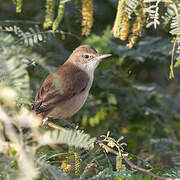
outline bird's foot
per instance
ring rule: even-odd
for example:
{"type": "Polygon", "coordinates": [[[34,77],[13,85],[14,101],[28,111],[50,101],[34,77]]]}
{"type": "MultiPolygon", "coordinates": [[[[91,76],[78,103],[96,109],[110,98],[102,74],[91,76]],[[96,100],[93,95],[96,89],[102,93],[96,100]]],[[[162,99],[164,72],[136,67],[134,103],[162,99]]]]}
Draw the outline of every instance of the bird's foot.
{"type": "Polygon", "coordinates": [[[41,126],[44,126],[46,123],[47,125],[48,117],[47,117],[43,119],[42,122],[41,126]]]}

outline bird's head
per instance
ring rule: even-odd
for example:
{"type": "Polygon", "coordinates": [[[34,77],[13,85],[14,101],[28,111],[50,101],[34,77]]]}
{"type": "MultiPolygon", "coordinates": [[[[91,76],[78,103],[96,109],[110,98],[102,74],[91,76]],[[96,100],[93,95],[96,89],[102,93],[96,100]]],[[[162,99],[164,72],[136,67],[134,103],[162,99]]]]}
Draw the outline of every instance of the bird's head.
{"type": "Polygon", "coordinates": [[[87,71],[91,71],[94,72],[94,71],[98,65],[101,61],[101,60],[110,56],[112,55],[110,54],[101,54],[97,53],[97,51],[92,47],[88,45],[83,45],[76,48],[71,55],[68,60],[69,61],[77,66],[83,70],[87,71]]]}

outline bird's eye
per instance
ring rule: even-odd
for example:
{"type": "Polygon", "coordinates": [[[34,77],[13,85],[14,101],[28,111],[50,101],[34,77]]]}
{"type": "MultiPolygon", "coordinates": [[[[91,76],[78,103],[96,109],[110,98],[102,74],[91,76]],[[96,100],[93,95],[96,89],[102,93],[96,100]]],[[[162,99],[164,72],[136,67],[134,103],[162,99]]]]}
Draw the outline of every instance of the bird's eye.
{"type": "Polygon", "coordinates": [[[83,57],[87,59],[87,58],[91,57],[90,56],[86,54],[87,55],[83,55],[83,57]]]}

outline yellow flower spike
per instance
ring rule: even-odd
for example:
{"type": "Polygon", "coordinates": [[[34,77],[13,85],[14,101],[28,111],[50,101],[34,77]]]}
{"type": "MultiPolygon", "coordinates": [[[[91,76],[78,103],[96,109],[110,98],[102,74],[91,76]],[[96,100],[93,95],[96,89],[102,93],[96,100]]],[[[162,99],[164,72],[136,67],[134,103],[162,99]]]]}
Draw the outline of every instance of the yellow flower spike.
{"type": "Polygon", "coordinates": [[[58,14],[53,24],[52,30],[54,31],[58,28],[59,24],[60,23],[62,19],[64,14],[65,2],[60,1],[59,4],[58,10],[58,14]]]}
{"type": "Polygon", "coordinates": [[[122,20],[122,28],[120,32],[120,39],[122,40],[126,40],[129,32],[129,27],[128,14],[126,13],[124,13],[122,20]]]}
{"type": "Polygon", "coordinates": [[[67,160],[64,160],[61,165],[62,170],[67,173],[68,172],[71,170],[71,166],[72,165],[68,164],[67,160]]]}
{"type": "Polygon", "coordinates": [[[120,32],[122,25],[123,10],[124,4],[126,0],[119,0],[117,12],[113,28],[112,32],[113,32],[114,37],[119,38],[120,36],[120,32]]]}
{"type": "Polygon", "coordinates": [[[82,35],[88,36],[90,33],[91,29],[93,25],[93,0],[82,0],[82,25],[81,23],[82,27],[82,35]]]}
{"type": "Polygon", "coordinates": [[[54,0],[46,0],[46,11],[45,20],[43,26],[45,29],[51,26],[52,22],[53,22],[54,12],[54,8],[55,4],[54,0]]]}
{"type": "Polygon", "coordinates": [[[16,11],[17,13],[21,13],[22,10],[23,0],[16,0],[16,11]]]}
{"type": "Polygon", "coordinates": [[[76,152],[74,152],[75,164],[75,176],[78,177],[80,176],[80,172],[81,160],[82,162],[80,155],[76,152]]]}
{"type": "Polygon", "coordinates": [[[138,16],[137,16],[132,28],[132,33],[129,37],[129,41],[127,45],[125,45],[129,48],[132,48],[136,42],[138,37],[141,35],[143,26],[144,26],[145,20],[145,10],[142,8],[140,11],[138,16]]]}
{"type": "Polygon", "coordinates": [[[111,139],[111,141],[109,141],[107,145],[112,148],[115,147],[115,141],[114,143],[111,139]]]}

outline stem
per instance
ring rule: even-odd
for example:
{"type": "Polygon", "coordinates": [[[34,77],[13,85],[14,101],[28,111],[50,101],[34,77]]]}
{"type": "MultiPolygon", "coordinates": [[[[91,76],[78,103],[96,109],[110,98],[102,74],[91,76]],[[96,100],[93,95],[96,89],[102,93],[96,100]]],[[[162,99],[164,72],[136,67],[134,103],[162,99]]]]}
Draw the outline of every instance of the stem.
{"type": "Polygon", "coordinates": [[[175,50],[177,40],[177,36],[176,35],[175,41],[174,41],[172,50],[171,55],[171,59],[170,70],[169,79],[175,78],[174,77],[174,73],[173,69],[174,63],[173,64],[175,50]]]}
{"type": "MultiPolygon", "coordinates": [[[[132,168],[145,173],[149,175],[159,179],[162,180],[180,180],[180,178],[170,178],[162,177],[158,175],[151,172],[149,172],[151,171],[140,167],[136,165],[131,161],[127,158],[127,154],[122,154],[122,156],[126,163],[132,168]]],[[[116,155],[119,155],[119,152],[113,149],[111,149],[111,148],[100,141],[97,141],[97,144],[101,147],[107,151],[108,151],[116,155]]]]}

